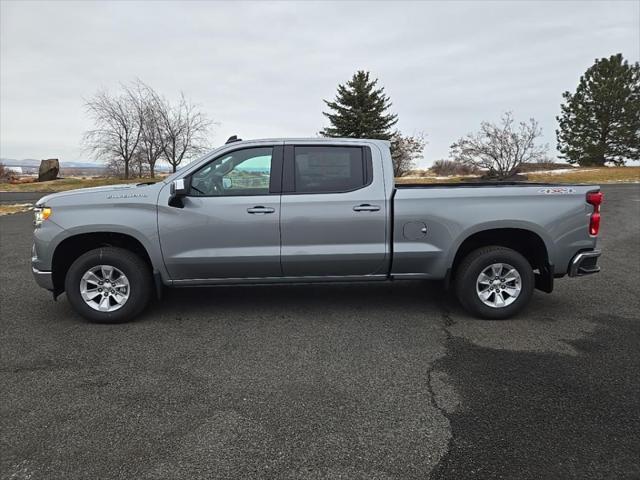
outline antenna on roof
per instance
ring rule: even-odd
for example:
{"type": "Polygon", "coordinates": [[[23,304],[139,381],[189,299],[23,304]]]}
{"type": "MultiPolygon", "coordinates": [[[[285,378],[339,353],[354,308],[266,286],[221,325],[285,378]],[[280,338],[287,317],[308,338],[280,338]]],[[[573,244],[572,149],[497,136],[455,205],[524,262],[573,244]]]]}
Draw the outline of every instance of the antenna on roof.
{"type": "Polygon", "coordinates": [[[228,144],[241,141],[243,140],[239,138],[238,139],[237,135],[232,135],[234,136],[229,137],[225,144],[228,144]]]}

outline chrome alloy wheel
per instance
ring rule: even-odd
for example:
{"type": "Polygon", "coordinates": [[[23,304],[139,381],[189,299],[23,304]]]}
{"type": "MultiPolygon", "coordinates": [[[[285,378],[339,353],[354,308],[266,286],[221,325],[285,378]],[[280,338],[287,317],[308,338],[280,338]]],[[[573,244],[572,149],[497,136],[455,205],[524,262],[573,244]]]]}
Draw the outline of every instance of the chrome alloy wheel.
{"type": "Polygon", "coordinates": [[[80,281],[80,292],[85,303],[93,309],[102,312],[112,312],[121,308],[128,300],[130,293],[130,286],[129,281],[122,271],[117,268],[107,265],[97,265],[85,272],[80,281]]]}
{"type": "Polygon", "coordinates": [[[514,267],[505,263],[495,263],[485,268],[479,275],[476,284],[476,292],[481,301],[486,305],[493,308],[502,308],[510,305],[519,297],[522,287],[522,280],[520,275],[514,267]]]}

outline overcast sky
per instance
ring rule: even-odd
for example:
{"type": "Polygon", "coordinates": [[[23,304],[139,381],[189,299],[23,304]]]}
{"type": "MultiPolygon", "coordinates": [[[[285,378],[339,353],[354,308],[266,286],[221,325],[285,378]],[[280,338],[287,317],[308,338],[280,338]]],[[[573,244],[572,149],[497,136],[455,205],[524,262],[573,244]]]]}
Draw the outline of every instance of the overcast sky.
{"type": "Polygon", "coordinates": [[[322,99],[333,98],[337,84],[345,81],[358,69],[370,70],[386,90],[399,117],[398,127],[405,133],[425,132],[429,140],[423,165],[447,156],[449,145],[460,136],[476,129],[481,121],[498,119],[502,111],[512,110],[517,118],[536,117],[543,128],[544,138],[555,155],[555,131],[562,91],[575,89],[580,75],[598,58],[621,52],[629,61],[638,61],[640,54],[640,1],[583,2],[431,1],[417,2],[270,2],[242,3],[208,2],[10,2],[1,1],[0,158],[60,158],[63,162],[89,159],[81,148],[81,134],[91,126],[83,107],[83,98],[89,98],[99,87],[116,88],[121,83],[138,77],[171,99],[182,91],[218,124],[212,133],[211,144],[216,147],[234,133],[245,139],[279,136],[314,136],[325,124],[322,99]]]}

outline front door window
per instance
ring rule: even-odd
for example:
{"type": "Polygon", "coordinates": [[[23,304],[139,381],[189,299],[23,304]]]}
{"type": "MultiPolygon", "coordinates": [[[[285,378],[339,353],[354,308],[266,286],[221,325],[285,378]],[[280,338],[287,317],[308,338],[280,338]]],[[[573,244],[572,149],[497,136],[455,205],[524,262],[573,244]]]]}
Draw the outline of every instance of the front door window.
{"type": "Polygon", "coordinates": [[[270,176],[273,147],[265,148],[252,148],[235,151],[206,165],[192,175],[189,196],[198,197],[207,196],[246,196],[265,195],[269,194],[270,176]]]}

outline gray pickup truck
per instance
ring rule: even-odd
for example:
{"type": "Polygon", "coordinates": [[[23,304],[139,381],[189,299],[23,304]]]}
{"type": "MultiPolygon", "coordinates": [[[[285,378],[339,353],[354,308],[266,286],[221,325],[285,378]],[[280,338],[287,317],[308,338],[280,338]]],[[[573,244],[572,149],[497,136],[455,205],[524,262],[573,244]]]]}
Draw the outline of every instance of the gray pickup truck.
{"type": "Polygon", "coordinates": [[[555,277],[595,274],[600,253],[595,247],[599,226],[602,195],[598,186],[500,183],[396,185],[388,142],[378,140],[313,138],[231,141],[157,183],[90,188],[47,195],[36,204],[32,269],[37,283],[57,296],[66,291],[68,300],[81,315],[95,322],[124,322],[141,313],[152,297],[160,298],[164,287],[241,284],[384,281],[398,279],[438,279],[453,287],[462,305],[475,316],[500,320],[516,314],[527,304],[535,288],[551,293],[555,277]]]}

